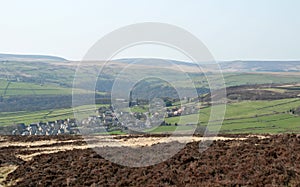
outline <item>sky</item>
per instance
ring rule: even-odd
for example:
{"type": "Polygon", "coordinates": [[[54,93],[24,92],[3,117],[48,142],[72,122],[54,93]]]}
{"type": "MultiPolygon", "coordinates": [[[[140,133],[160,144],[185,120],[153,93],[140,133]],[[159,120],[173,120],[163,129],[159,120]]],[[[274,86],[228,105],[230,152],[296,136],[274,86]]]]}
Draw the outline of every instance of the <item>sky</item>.
{"type": "MultiPolygon", "coordinates": [[[[300,60],[300,0],[189,0],[185,1],[173,0],[118,0],[42,0],[0,0],[0,53],[19,54],[41,54],[59,56],[71,60],[81,60],[92,45],[105,35],[121,27],[142,22],[158,22],[172,24],[187,30],[202,41],[217,60],[300,60]]],[[[179,53],[150,46],[125,52],[119,57],[136,57],[145,56],[182,58],[179,53]]]]}

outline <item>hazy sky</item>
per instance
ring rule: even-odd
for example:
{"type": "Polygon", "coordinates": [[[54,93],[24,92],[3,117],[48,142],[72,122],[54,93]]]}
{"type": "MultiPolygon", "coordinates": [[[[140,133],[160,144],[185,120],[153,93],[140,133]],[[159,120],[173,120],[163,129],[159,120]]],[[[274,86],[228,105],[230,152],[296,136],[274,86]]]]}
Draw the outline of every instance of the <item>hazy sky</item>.
{"type": "MultiPolygon", "coordinates": [[[[111,31],[120,27],[139,22],[162,22],[176,25],[187,30],[202,40],[217,60],[258,59],[300,59],[300,0],[209,0],[205,1],[197,0],[178,1],[174,0],[109,0],[105,1],[95,0],[23,0],[0,0],[0,53],[35,54],[44,54],[60,56],[72,60],[80,60],[91,46],[99,39],[111,31]]],[[[132,52],[130,56],[136,56],[132,52]]],[[[160,54],[165,51],[159,50],[160,54]]],[[[139,49],[134,52],[138,53],[139,49]]]]}

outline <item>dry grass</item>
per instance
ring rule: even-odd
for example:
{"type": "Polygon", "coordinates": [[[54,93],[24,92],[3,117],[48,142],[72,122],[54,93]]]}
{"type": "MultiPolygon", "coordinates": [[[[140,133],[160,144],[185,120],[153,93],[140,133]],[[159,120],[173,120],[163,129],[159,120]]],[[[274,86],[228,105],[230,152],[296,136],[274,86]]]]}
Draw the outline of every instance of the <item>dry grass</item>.
{"type": "Polygon", "coordinates": [[[1,166],[0,168],[0,187],[2,186],[1,183],[2,185],[3,181],[5,181],[8,174],[16,170],[18,166],[14,165],[7,165],[5,166],[1,166]]]}

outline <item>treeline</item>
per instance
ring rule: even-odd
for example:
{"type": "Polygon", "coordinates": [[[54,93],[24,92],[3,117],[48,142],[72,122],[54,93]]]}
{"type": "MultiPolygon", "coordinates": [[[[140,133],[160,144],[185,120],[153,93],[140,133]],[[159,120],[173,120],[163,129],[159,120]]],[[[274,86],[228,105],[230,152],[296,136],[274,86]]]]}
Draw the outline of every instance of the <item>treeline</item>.
{"type": "MultiPolygon", "coordinates": [[[[14,96],[6,97],[0,96],[0,112],[30,111],[34,111],[54,109],[67,108],[72,107],[72,95],[25,95],[23,96],[14,96]]],[[[135,101],[139,100],[142,103],[146,103],[154,98],[162,98],[167,106],[171,106],[173,102],[175,102],[181,99],[176,91],[173,87],[160,85],[152,86],[147,87],[147,83],[143,86],[133,90],[133,94],[131,99],[135,101]]],[[[96,104],[111,104],[111,98],[110,93],[106,94],[96,94],[95,99],[96,104]]],[[[81,100],[82,105],[86,104],[90,104],[92,96],[84,95],[80,95],[76,98],[82,99],[81,100]],[[85,97],[88,100],[84,101],[85,97]]],[[[206,89],[202,89],[197,92],[204,93],[210,91],[206,89]]],[[[189,90],[184,90],[187,92],[189,90]]]]}
{"type": "Polygon", "coordinates": [[[209,89],[204,87],[200,88],[189,88],[183,87],[175,88],[169,84],[165,84],[167,83],[159,80],[152,80],[150,81],[142,81],[138,84],[136,84],[132,91],[132,99],[146,99],[150,100],[154,98],[165,98],[178,99],[182,99],[179,97],[195,97],[195,93],[196,94],[200,95],[208,93],[211,91],[209,89]],[[181,95],[178,94],[181,93],[181,95]]]}
{"type": "MultiPolygon", "coordinates": [[[[0,112],[5,112],[26,111],[35,111],[52,109],[67,108],[72,107],[72,95],[33,95],[31,96],[12,96],[8,98],[3,98],[0,102],[0,112]]],[[[109,104],[110,102],[110,96],[108,95],[103,95],[97,94],[95,100],[97,105],[98,104],[109,104]]],[[[77,97],[80,98],[92,98],[87,95],[81,95],[77,97]]],[[[86,99],[86,103],[88,104],[91,102],[87,100],[86,99]]]]}

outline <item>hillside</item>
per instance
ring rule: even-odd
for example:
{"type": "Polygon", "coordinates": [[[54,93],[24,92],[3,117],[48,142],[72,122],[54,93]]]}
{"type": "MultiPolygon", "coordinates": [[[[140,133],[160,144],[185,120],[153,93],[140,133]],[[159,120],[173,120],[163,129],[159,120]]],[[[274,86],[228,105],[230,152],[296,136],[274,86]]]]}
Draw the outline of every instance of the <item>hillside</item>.
{"type": "Polygon", "coordinates": [[[223,71],[234,72],[299,72],[300,70],[300,61],[228,61],[226,62],[221,62],[220,65],[223,70],[223,71]]]}
{"type": "Polygon", "coordinates": [[[0,54],[0,61],[22,61],[20,62],[28,61],[32,61],[51,62],[63,62],[68,61],[65,59],[60,57],[44,55],[28,55],[10,54],[0,54]]]}
{"type": "MultiPolygon", "coordinates": [[[[77,66],[80,62],[72,61],[68,61],[62,58],[42,55],[12,55],[0,54],[0,112],[12,112],[25,111],[30,112],[44,110],[66,109],[72,107],[72,88],[77,66]]],[[[157,79],[143,79],[136,83],[132,93],[133,99],[151,99],[157,97],[168,97],[174,99],[179,99],[176,91],[183,90],[186,95],[195,90],[194,86],[185,79],[187,75],[194,83],[197,91],[199,95],[210,93],[207,77],[214,81],[214,70],[208,67],[204,72],[199,72],[194,63],[171,60],[135,58],[133,59],[120,59],[109,62],[102,70],[98,76],[98,80],[94,90],[88,91],[97,91],[98,104],[106,104],[110,98],[110,92],[113,85],[120,72],[126,70],[120,77],[120,81],[134,81],[134,77],[140,77],[146,74],[155,76],[159,75],[172,81],[172,83],[157,79]]],[[[239,86],[246,85],[251,85],[264,84],[266,88],[259,90],[259,93],[272,94],[270,98],[280,99],[297,97],[298,93],[290,90],[283,94],[282,91],[287,89],[277,88],[270,88],[275,84],[295,84],[300,82],[300,63],[296,61],[269,62],[259,61],[234,61],[230,62],[220,62],[226,87],[239,86]]],[[[90,85],[89,75],[96,75],[104,65],[103,61],[97,62],[83,62],[81,67],[82,75],[80,82],[84,85],[90,85]]],[[[230,88],[227,95],[233,100],[258,99],[263,97],[255,97],[258,92],[249,88],[244,91],[242,87],[236,89],[230,88]]]]}

